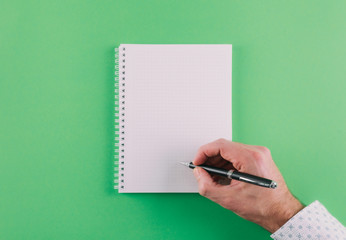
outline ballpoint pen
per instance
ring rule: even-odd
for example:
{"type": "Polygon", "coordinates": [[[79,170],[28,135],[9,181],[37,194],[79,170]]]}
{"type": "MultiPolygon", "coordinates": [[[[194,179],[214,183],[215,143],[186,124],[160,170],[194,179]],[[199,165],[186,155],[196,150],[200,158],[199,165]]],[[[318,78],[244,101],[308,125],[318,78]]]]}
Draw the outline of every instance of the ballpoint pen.
{"type": "Polygon", "coordinates": [[[269,188],[275,189],[277,187],[277,183],[275,181],[268,179],[244,173],[233,170],[227,170],[210,166],[206,165],[194,165],[191,161],[190,163],[186,162],[179,162],[182,164],[188,167],[193,169],[196,167],[200,167],[212,174],[213,174],[226,177],[230,179],[234,179],[240,181],[256,185],[264,187],[269,188]]]}

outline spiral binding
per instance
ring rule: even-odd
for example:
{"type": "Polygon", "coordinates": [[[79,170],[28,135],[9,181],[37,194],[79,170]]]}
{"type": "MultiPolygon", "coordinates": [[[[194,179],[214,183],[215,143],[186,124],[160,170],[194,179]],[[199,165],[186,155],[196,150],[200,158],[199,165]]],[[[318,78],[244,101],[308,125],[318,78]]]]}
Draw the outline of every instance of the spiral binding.
{"type": "Polygon", "coordinates": [[[125,50],[125,46],[120,48],[115,48],[115,152],[114,159],[115,157],[114,165],[115,163],[114,184],[115,189],[123,190],[125,187],[124,185],[125,181],[124,177],[125,159],[125,83],[126,79],[125,70],[125,56],[126,58],[125,50]]]}

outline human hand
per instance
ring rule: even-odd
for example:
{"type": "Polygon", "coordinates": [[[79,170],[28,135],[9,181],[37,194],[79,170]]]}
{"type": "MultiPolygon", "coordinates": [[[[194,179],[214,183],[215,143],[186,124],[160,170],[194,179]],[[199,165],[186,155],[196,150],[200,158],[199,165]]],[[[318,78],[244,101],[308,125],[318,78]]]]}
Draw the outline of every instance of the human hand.
{"type": "Polygon", "coordinates": [[[272,159],[270,151],[266,147],[249,145],[228,141],[224,139],[220,139],[202,146],[199,150],[192,163],[196,165],[204,164],[229,170],[233,169],[242,172],[270,179],[277,182],[277,188],[273,189],[265,188],[235,180],[232,180],[230,184],[220,184],[222,179],[218,176],[211,176],[208,172],[201,168],[197,167],[194,170],[194,174],[197,180],[200,194],[219,204],[225,208],[232,211],[241,217],[260,225],[272,233],[278,229],[292,217],[302,209],[303,205],[290,193],[280,172],[272,159]]]}

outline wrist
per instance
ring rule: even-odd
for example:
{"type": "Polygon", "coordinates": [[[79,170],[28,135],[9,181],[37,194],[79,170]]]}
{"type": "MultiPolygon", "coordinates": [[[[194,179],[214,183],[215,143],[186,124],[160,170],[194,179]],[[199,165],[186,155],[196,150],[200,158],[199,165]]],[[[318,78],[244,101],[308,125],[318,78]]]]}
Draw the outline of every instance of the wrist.
{"type": "Polygon", "coordinates": [[[295,215],[305,207],[295,198],[295,197],[290,194],[285,199],[285,200],[278,204],[274,204],[276,205],[271,208],[272,209],[271,213],[267,218],[268,220],[264,222],[262,226],[270,232],[273,233],[276,231],[288,221],[295,215]]]}

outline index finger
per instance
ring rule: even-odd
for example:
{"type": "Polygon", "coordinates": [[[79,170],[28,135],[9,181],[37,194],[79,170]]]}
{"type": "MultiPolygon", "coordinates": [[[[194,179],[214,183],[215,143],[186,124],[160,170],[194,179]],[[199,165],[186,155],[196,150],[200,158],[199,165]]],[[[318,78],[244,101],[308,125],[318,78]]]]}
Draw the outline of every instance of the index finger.
{"type": "Polygon", "coordinates": [[[231,156],[230,152],[236,148],[236,144],[232,142],[225,139],[219,139],[217,140],[207,144],[200,147],[193,161],[194,166],[195,165],[199,165],[205,163],[208,159],[209,158],[220,155],[222,158],[226,160],[231,162],[231,156]]]}

